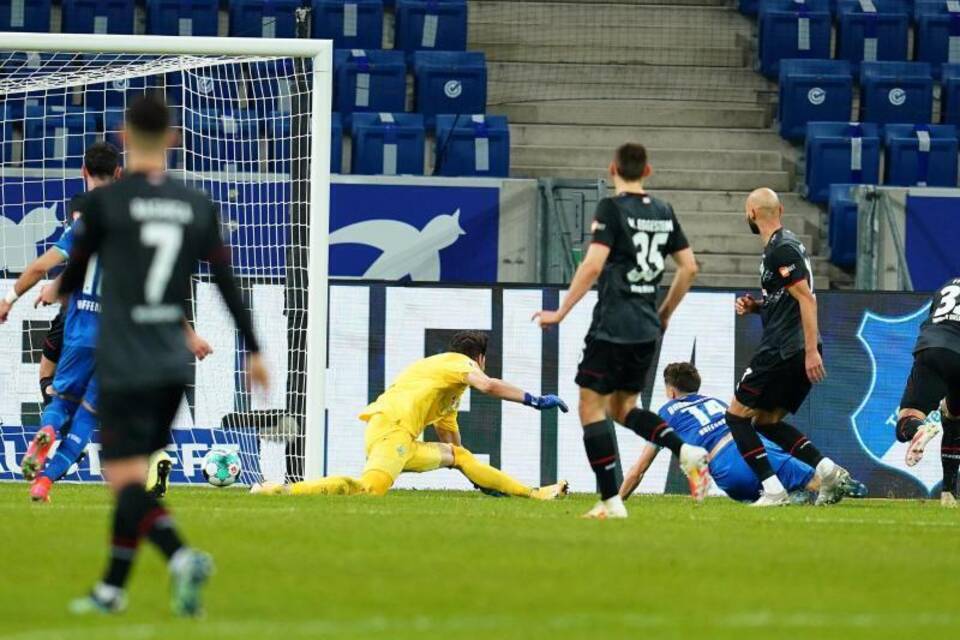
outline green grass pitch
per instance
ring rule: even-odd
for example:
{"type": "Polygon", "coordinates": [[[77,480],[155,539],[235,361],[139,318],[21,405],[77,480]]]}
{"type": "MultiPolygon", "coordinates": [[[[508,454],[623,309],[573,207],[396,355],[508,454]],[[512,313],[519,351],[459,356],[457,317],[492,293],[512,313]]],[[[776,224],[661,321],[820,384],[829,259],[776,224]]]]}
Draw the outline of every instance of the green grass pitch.
{"type": "Polygon", "coordinates": [[[953,636],[958,628],[956,582],[960,569],[960,512],[942,510],[936,502],[851,501],[829,508],[799,507],[755,511],[719,498],[698,507],[681,497],[640,497],[631,499],[629,520],[601,522],[578,520],[594,498],[579,495],[553,503],[488,498],[476,493],[396,491],[384,498],[275,498],[247,495],[244,491],[173,487],[168,501],[191,543],[214,554],[218,570],[207,591],[208,615],[201,621],[173,619],[168,609],[166,571],[155,550],[146,547],[134,569],[128,612],[114,618],[74,619],[64,611],[68,599],[84,592],[99,575],[106,551],[109,495],[103,486],[57,486],[50,505],[30,505],[24,484],[0,484],[0,639],[43,640],[314,638],[483,638],[487,639],[574,638],[816,638],[921,639],[953,636]]]}

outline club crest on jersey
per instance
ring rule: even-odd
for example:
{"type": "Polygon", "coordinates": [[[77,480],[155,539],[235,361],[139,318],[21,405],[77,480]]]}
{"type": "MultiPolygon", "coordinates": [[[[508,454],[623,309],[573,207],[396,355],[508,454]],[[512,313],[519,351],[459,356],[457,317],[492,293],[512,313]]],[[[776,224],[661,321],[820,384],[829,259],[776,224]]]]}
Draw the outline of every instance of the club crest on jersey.
{"type": "MultiPolygon", "coordinates": [[[[913,363],[912,351],[920,326],[929,312],[929,303],[906,316],[884,316],[865,311],[857,336],[870,359],[872,381],[859,406],[851,417],[852,427],[863,449],[878,462],[914,477],[923,484],[928,492],[942,479],[939,451],[940,437],[935,438],[928,446],[923,460],[916,467],[907,467],[904,460],[907,444],[896,441],[895,431],[902,392],[913,363]]],[[[935,412],[928,417],[928,421],[939,421],[939,414],[935,412]]]]}

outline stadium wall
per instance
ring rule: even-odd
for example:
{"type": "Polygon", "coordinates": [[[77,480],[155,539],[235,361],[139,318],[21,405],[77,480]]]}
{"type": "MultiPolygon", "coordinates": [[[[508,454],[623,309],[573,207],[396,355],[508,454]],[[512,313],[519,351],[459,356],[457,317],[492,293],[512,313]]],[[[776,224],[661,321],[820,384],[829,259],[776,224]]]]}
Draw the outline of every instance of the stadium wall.
{"type": "MultiPolygon", "coordinates": [[[[558,329],[543,333],[529,320],[535,309],[555,307],[563,291],[554,288],[420,285],[338,282],[331,289],[328,425],[321,446],[327,473],[357,473],[363,461],[363,427],[355,415],[411,360],[440,351],[453,330],[470,328],[489,330],[493,335],[488,370],[533,391],[558,392],[574,405],[578,394],[573,379],[594,298],[592,293],[558,329]]],[[[907,469],[903,462],[903,446],[894,439],[895,412],[912,359],[910,351],[928,302],[919,294],[822,292],[819,297],[828,380],[816,388],[794,422],[867,485],[873,497],[919,497],[929,495],[940,478],[939,441],[933,443],[920,466],[907,469]]],[[[462,404],[461,423],[466,447],[532,485],[566,477],[577,491],[593,490],[593,476],[584,458],[577,414],[538,413],[524,407],[468,393],[462,404]]],[[[703,372],[704,392],[727,401],[761,334],[758,319],[736,319],[733,291],[697,290],[690,294],[671,321],[643,396],[643,405],[657,408],[666,400],[660,374],[669,362],[692,359],[703,372]]],[[[224,388],[224,380],[236,380],[235,336],[228,317],[211,285],[198,285],[195,322],[200,333],[213,339],[215,354],[198,366],[193,406],[183,408],[177,419],[176,448],[180,463],[173,479],[199,481],[198,464],[211,441],[224,441],[220,420],[238,404],[238,390],[224,388]]],[[[38,397],[36,352],[30,349],[31,323],[50,319],[52,311],[18,304],[9,323],[0,326],[0,440],[0,479],[19,479],[17,463],[25,450],[38,397]]],[[[285,333],[263,331],[267,327],[284,326],[281,285],[259,284],[249,289],[270,364],[278,377],[271,397],[260,399],[254,409],[284,408],[285,333]]],[[[675,464],[661,455],[640,488],[646,492],[683,491],[685,485],[675,464]]],[[[399,486],[407,488],[469,488],[460,475],[447,470],[400,478],[399,486]]],[[[621,457],[628,463],[640,452],[642,441],[620,428],[621,457]]],[[[96,444],[74,479],[100,479],[96,444]]]]}

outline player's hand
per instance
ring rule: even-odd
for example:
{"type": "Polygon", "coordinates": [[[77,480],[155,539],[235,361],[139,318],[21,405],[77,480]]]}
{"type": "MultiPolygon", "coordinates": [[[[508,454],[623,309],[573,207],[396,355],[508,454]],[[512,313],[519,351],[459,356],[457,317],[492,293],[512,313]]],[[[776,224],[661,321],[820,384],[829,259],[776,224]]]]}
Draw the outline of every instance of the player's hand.
{"type": "Polygon", "coordinates": [[[254,387],[264,390],[269,389],[269,374],[261,355],[257,354],[249,354],[246,360],[246,367],[247,379],[252,383],[254,387]]]}
{"type": "Polygon", "coordinates": [[[741,316],[756,313],[759,311],[760,305],[758,301],[754,299],[752,295],[747,294],[736,299],[735,308],[737,315],[741,316]]]}
{"type": "Polygon", "coordinates": [[[188,336],[187,345],[189,350],[200,362],[213,353],[213,348],[207,341],[194,332],[193,332],[188,336]]]}
{"type": "Polygon", "coordinates": [[[5,300],[0,299],[0,324],[5,323],[8,319],[9,313],[12,308],[12,304],[11,304],[5,300]]]}
{"type": "Polygon", "coordinates": [[[34,308],[37,308],[41,306],[49,306],[59,302],[59,296],[58,287],[51,284],[46,284],[41,287],[40,292],[34,303],[34,308]]]}
{"type": "Polygon", "coordinates": [[[667,330],[669,323],[671,315],[662,310],[658,311],[658,315],[661,327],[661,334],[664,334],[667,330]]]}
{"type": "Polygon", "coordinates": [[[569,410],[567,405],[559,396],[553,395],[535,396],[531,394],[527,393],[524,399],[524,404],[540,411],[556,408],[566,414],[569,410]]]}
{"type": "Polygon", "coordinates": [[[826,371],[820,353],[816,350],[807,352],[805,360],[805,366],[808,378],[810,382],[816,384],[822,382],[826,377],[826,371]]]}
{"type": "Polygon", "coordinates": [[[564,317],[559,311],[550,311],[543,310],[536,312],[531,319],[538,324],[541,328],[557,325],[562,322],[564,317]]]}

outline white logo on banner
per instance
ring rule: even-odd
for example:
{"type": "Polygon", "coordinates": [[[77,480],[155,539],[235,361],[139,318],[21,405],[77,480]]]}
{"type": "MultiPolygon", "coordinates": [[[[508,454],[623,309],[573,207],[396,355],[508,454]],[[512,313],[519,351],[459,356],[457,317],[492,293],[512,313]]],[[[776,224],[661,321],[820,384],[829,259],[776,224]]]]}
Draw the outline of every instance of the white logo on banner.
{"type": "Polygon", "coordinates": [[[20,272],[37,257],[36,248],[37,243],[43,241],[55,232],[60,225],[56,212],[57,204],[47,207],[37,207],[28,212],[19,223],[0,215],[0,249],[0,270],[20,272]]]}
{"type": "Polygon", "coordinates": [[[901,106],[905,103],[907,98],[906,93],[903,89],[899,88],[895,88],[890,90],[888,97],[891,104],[895,106],[901,106]]]}
{"type": "Polygon", "coordinates": [[[438,216],[429,221],[422,231],[407,223],[395,220],[382,219],[359,222],[334,231],[330,236],[329,244],[360,244],[374,247],[382,251],[382,255],[366,270],[362,277],[367,279],[396,280],[409,276],[414,281],[439,281],[441,272],[440,251],[456,243],[460,236],[466,235],[459,222],[460,214],[459,208],[454,214],[438,216]]]}
{"type": "Polygon", "coordinates": [[[455,99],[460,97],[462,93],[462,83],[457,80],[450,80],[444,84],[444,92],[447,97],[451,99],[455,99]]]}
{"type": "Polygon", "coordinates": [[[825,101],[826,95],[826,91],[819,87],[814,87],[809,90],[808,95],[808,99],[811,104],[816,105],[822,105],[825,101]]]}

